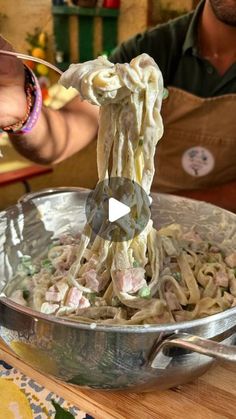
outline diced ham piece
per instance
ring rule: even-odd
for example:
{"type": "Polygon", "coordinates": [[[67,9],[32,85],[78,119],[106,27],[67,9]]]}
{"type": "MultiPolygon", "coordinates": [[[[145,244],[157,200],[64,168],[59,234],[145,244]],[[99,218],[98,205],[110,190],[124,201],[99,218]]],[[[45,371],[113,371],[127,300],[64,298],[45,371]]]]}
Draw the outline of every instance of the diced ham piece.
{"type": "Polygon", "coordinates": [[[221,272],[217,272],[215,276],[215,283],[220,286],[223,287],[228,287],[229,283],[229,279],[226,273],[219,271],[221,272]]]}
{"type": "Polygon", "coordinates": [[[68,234],[69,235],[64,235],[60,237],[60,244],[65,245],[71,245],[73,244],[81,238],[81,234],[78,234],[74,237],[68,234]]]}
{"type": "Polygon", "coordinates": [[[228,255],[225,259],[225,263],[231,268],[236,268],[236,252],[231,253],[233,254],[228,255]]]}
{"type": "Polygon", "coordinates": [[[146,281],[144,275],[145,275],[145,271],[144,269],[139,267],[140,268],[136,268],[126,269],[121,271],[117,271],[116,274],[116,282],[118,290],[122,292],[131,293],[135,293],[144,286],[147,286],[146,281]]]}
{"type": "Polygon", "coordinates": [[[65,304],[67,307],[71,307],[76,309],[89,307],[90,305],[90,303],[88,299],[82,295],[82,292],[76,287],[72,287],[69,291],[67,296],[65,304]]]}
{"type": "Polygon", "coordinates": [[[219,253],[220,251],[220,250],[217,246],[213,245],[215,246],[211,246],[210,251],[212,253],[219,253]]]}
{"type": "Polygon", "coordinates": [[[60,292],[56,289],[55,285],[54,285],[50,287],[46,293],[45,296],[46,301],[51,302],[60,302],[62,298],[61,297],[60,292]]]}
{"type": "Polygon", "coordinates": [[[78,307],[79,309],[84,308],[86,308],[90,306],[90,302],[89,301],[86,297],[82,296],[79,302],[79,307],[78,307]]]}
{"type": "Polygon", "coordinates": [[[89,288],[93,291],[96,292],[100,292],[105,286],[109,280],[110,275],[109,274],[107,271],[105,271],[100,275],[98,277],[97,271],[96,273],[95,269],[90,269],[83,274],[83,278],[85,281],[85,286],[89,288]]]}
{"type": "Polygon", "coordinates": [[[182,308],[178,301],[177,297],[176,296],[173,292],[169,291],[168,291],[164,293],[166,294],[165,295],[166,301],[168,306],[171,311],[176,310],[180,310],[182,308]]]}
{"type": "Polygon", "coordinates": [[[98,262],[98,259],[96,257],[92,256],[87,263],[86,263],[84,272],[87,272],[94,269],[94,267],[95,269],[98,262]]]}
{"type": "Polygon", "coordinates": [[[61,297],[59,292],[49,291],[47,291],[45,295],[45,297],[46,301],[51,302],[59,302],[61,301],[61,297]]]}
{"type": "Polygon", "coordinates": [[[182,238],[189,241],[199,242],[203,241],[202,240],[198,233],[192,230],[190,231],[189,231],[183,234],[182,238]]]}
{"type": "Polygon", "coordinates": [[[76,307],[76,309],[79,305],[80,300],[82,296],[82,291],[81,291],[76,287],[72,287],[69,291],[66,300],[65,305],[67,306],[76,307]]]}
{"type": "Polygon", "coordinates": [[[132,289],[132,276],[127,269],[123,271],[117,271],[116,274],[116,280],[117,288],[122,292],[130,292],[132,289]]]}
{"type": "Polygon", "coordinates": [[[48,314],[52,314],[56,312],[59,307],[59,305],[57,304],[53,304],[46,302],[42,304],[40,311],[43,313],[48,314]]]}
{"type": "Polygon", "coordinates": [[[89,288],[95,292],[99,292],[101,288],[99,284],[99,279],[98,281],[97,272],[93,269],[91,269],[84,273],[83,278],[84,278],[86,283],[85,285],[88,289],[89,288]]]}

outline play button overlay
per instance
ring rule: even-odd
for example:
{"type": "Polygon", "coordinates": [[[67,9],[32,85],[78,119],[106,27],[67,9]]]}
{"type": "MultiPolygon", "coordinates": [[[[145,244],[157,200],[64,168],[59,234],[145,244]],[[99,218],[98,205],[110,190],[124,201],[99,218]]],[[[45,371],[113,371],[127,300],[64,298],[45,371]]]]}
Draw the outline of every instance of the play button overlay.
{"type": "Polygon", "coordinates": [[[126,205],[119,201],[114,198],[109,198],[108,211],[108,220],[111,222],[117,221],[118,220],[124,216],[130,213],[130,208],[126,205]]]}
{"type": "Polygon", "coordinates": [[[97,184],[96,188],[90,192],[86,202],[86,215],[87,221],[91,228],[94,234],[99,236],[106,240],[118,242],[131,240],[144,230],[150,219],[150,199],[142,187],[137,183],[129,179],[122,177],[112,177],[97,184]]]}

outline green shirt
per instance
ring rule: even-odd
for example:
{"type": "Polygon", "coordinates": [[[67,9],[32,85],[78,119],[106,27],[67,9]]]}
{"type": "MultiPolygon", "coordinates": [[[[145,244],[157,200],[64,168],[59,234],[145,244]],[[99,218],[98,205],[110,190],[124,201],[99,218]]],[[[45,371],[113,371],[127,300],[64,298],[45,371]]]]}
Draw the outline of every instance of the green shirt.
{"type": "Polygon", "coordinates": [[[173,86],[202,97],[208,97],[217,96],[229,93],[236,93],[236,62],[229,68],[223,76],[219,75],[217,69],[208,61],[200,57],[197,50],[197,31],[198,21],[203,9],[204,1],[202,1],[194,11],[164,24],[159,25],[149,30],[130,39],[116,48],[109,58],[112,62],[117,63],[130,62],[131,59],[144,52],[152,56],[158,65],[163,75],[165,86],[173,86]]]}

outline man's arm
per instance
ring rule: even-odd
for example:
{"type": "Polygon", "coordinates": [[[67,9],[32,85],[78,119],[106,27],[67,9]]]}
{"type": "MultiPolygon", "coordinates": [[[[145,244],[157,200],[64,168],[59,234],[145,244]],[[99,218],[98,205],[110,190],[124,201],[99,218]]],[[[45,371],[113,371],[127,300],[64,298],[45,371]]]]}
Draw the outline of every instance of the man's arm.
{"type": "Polygon", "coordinates": [[[10,139],[13,145],[20,154],[33,161],[40,164],[44,164],[57,163],[65,159],[83,148],[96,138],[98,127],[98,116],[99,108],[84,101],[82,102],[78,97],[76,97],[59,110],[54,110],[47,108],[43,108],[37,123],[30,133],[22,135],[11,135],[10,139]]]}
{"type": "MultiPolygon", "coordinates": [[[[98,126],[98,107],[92,105],[85,101],[82,102],[77,96],[62,108],[58,111],[47,108],[43,108],[38,120],[31,132],[23,135],[10,135],[10,139],[14,147],[23,155],[31,160],[41,164],[54,163],[61,161],[84,147],[96,137],[98,126]]],[[[0,54],[0,128],[13,125],[23,119],[27,109],[26,96],[24,89],[25,76],[23,63],[15,57],[0,54]]],[[[11,45],[4,39],[0,37],[0,49],[8,50],[12,50],[11,45]]]]}
{"type": "Polygon", "coordinates": [[[236,212],[236,180],[228,183],[218,186],[203,190],[179,191],[174,194],[186,197],[211,203],[215,205],[219,206],[233,212],[236,212]]]}

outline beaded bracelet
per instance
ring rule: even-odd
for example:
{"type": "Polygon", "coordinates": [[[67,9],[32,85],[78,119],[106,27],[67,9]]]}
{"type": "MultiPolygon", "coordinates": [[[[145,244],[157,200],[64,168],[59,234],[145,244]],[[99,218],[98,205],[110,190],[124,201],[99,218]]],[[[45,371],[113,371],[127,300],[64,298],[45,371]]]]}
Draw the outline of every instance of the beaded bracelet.
{"type": "Polygon", "coordinates": [[[25,73],[25,90],[27,102],[27,108],[26,113],[23,119],[16,123],[12,125],[3,128],[2,130],[10,134],[24,134],[30,132],[36,123],[39,117],[42,106],[42,96],[41,89],[39,85],[38,81],[31,69],[24,65],[25,73]]]}

